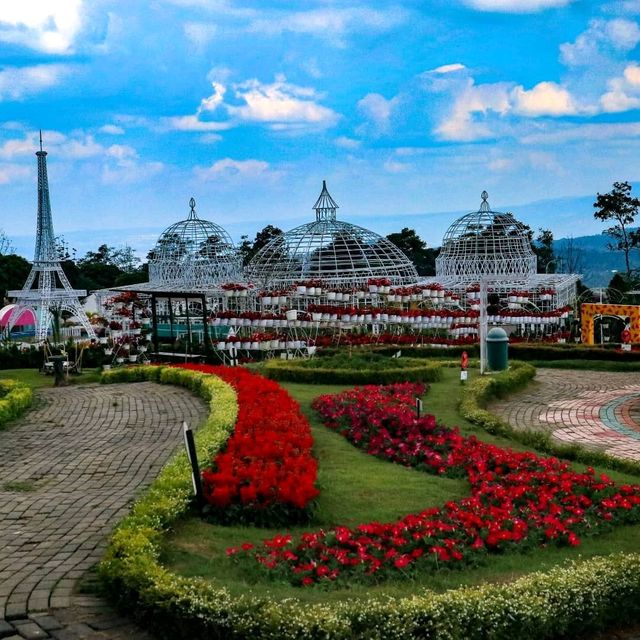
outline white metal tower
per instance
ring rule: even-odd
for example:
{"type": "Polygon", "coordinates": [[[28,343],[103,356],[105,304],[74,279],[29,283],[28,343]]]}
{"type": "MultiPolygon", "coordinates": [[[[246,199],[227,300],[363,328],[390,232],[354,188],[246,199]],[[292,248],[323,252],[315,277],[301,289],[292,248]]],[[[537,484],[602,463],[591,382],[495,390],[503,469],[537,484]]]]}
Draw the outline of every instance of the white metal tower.
{"type": "Polygon", "coordinates": [[[35,338],[40,341],[47,339],[54,315],[66,311],[73,315],[81,324],[89,338],[96,338],[95,333],[80,303],[79,298],[87,295],[87,291],[73,289],[61,267],[55,244],[49,193],[46,160],[47,152],[42,150],[42,137],[40,134],[40,150],[36,152],[38,173],[38,193],[37,230],[34,262],[30,273],[22,289],[8,292],[8,296],[15,299],[16,305],[10,316],[6,329],[7,336],[25,308],[33,311],[36,319],[35,338]]]}

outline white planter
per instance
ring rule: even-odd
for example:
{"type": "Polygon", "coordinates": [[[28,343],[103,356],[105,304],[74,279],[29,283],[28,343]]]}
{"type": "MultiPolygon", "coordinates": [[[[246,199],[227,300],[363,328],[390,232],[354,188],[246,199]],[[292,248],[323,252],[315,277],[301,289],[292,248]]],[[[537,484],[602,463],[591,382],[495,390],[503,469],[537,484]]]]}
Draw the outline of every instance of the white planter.
{"type": "Polygon", "coordinates": [[[307,287],[307,295],[314,295],[316,294],[316,290],[315,287],[307,287]]]}
{"type": "Polygon", "coordinates": [[[252,341],[250,344],[250,349],[255,350],[261,349],[260,348],[260,343],[257,341],[252,341]]]}
{"type": "Polygon", "coordinates": [[[139,346],[138,349],[141,354],[146,352],[147,351],[147,347],[145,346],[139,346]]]}
{"type": "Polygon", "coordinates": [[[335,301],[336,299],[336,292],[331,291],[327,293],[327,299],[331,301],[335,301]]]}
{"type": "Polygon", "coordinates": [[[269,341],[269,346],[271,349],[275,349],[279,348],[279,343],[280,341],[276,339],[269,341]]]}
{"type": "Polygon", "coordinates": [[[124,362],[124,358],[122,357],[118,357],[117,359],[116,357],[116,361],[118,364],[122,364],[124,362]]]}
{"type": "Polygon", "coordinates": [[[272,300],[271,296],[263,296],[261,299],[261,303],[264,305],[270,305],[272,304],[272,300]]]}
{"type": "Polygon", "coordinates": [[[370,293],[377,293],[378,291],[378,286],[376,285],[368,285],[368,289],[370,293]]]}
{"type": "MultiPolygon", "coordinates": [[[[314,322],[318,322],[322,319],[322,315],[324,314],[318,312],[314,312],[310,315],[312,315],[312,319],[314,322]]],[[[329,315],[327,314],[326,314],[327,316],[329,315]]]]}
{"type": "Polygon", "coordinates": [[[216,345],[216,349],[219,350],[226,350],[227,346],[227,343],[223,341],[219,341],[216,345]]]}
{"type": "Polygon", "coordinates": [[[298,314],[297,310],[289,310],[286,312],[286,316],[287,320],[292,321],[297,319],[297,314],[298,314]]]}
{"type": "Polygon", "coordinates": [[[129,354],[129,361],[133,363],[137,362],[138,357],[139,356],[135,354],[131,354],[130,356],[129,354]]]}
{"type": "Polygon", "coordinates": [[[441,299],[444,299],[445,297],[445,291],[443,290],[438,290],[437,293],[437,297],[441,299]]]}
{"type": "Polygon", "coordinates": [[[106,337],[99,337],[98,340],[99,344],[108,344],[108,338],[106,337]]]}
{"type": "Polygon", "coordinates": [[[102,367],[103,370],[106,371],[110,370],[111,369],[111,365],[109,364],[103,364],[102,367]]]}
{"type": "Polygon", "coordinates": [[[360,300],[365,298],[365,294],[366,295],[364,291],[357,291],[355,294],[356,299],[360,300]]]}
{"type": "Polygon", "coordinates": [[[299,295],[303,295],[307,292],[307,288],[306,285],[298,285],[296,289],[296,290],[299,295]]]}
{"type": "Polygon", "coordinates": [[[113,350],[111,349],[105,349],[104,353],[105,353],[106,356],[111,356],[113,352],[113,350]]]}

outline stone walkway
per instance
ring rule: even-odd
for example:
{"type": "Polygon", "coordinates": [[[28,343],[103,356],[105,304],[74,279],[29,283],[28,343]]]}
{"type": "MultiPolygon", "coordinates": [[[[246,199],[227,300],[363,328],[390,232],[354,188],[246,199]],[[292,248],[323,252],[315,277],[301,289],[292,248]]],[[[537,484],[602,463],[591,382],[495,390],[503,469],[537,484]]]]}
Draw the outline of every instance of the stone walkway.
{"type": "Polygon", "coordinates": [[[99,599],[73,595],[76,582],[104,553],[107,537],[112,528],[127,512],[135,496],[157,476],[158,471],[182,441],[182,420],[196,427],[207,414],[204,403],[182,389],[145,383],[119,385],[75,386],[38,391],[34,408],[12,428],[0,433],[0,630],[0,637],[44,638],[49,637],[65,640],[80,638],[142,638],[127,621],[119,618],[99,599]]]}
{"type": "Polygon", "coordinates": [[[640,373],[623,373],[546,369],[538,369],[535,383],[522,392],[511,396],[505,401],[493,403],[489,409],[517,428],[539,429],[551,432],[555,438],[564,442],[602,449],[610,455],[640,461],[640,373]]]}

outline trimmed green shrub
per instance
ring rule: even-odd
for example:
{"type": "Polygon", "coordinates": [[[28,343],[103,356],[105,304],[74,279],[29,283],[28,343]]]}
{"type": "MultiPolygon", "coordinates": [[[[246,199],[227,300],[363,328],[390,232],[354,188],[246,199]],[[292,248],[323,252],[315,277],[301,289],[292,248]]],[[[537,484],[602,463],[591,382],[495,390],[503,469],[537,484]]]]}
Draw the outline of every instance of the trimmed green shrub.
{"type": "Polygon", "coordinates": [[[275,380],[315,384],[389,384],[399,382],[435,382],[442,378],[441,363],[413,358],[392,358],[374,353],[350,355],[342,353],[328,357],[322,357],[305,360],[269,360],[264,366],[263,372],[268,377],[275,380]]]}
{"type": "MultiPolygon", "coordinates": [[[[179,577],[164,569],[159,563],[162,535],[172,523],[189,510],[190,471],[184,454],[180,454],[166,468],[113,534],[105,560],[100,564],[100,572],[112,596],[123,607],[140,617],[158,637],[177,639],[229,639],[278,640],[284,638],[302,639],[370,640],[423,638],[437,640],[475,640],[498,639],[541,640],[545,638],[572,637],[616,624],[634,621],[640,614],[640,554],[615,555],[578,562],[543,573],[534,573],[509,584],[493,584],[447,591],[440,594],[425,590],[407,598],[381,597],[311,605],[288,599],[280,602],[250,594],[240,596],[200,579],[179,577]]],[[[197,436],[199,450],[213,432],[220,436],[210,441],[220,447],[226,432],[235,421],[233,392],[217,379],[188,381],[163,369],[160,375],[211,393],[211,416],[197,436]]],[[[499,382],[498,387],[504,389],[532,375],[523,366],[514,380],[499,382]]],[[[116,377],[137,379],[136,374],[118,373],[116,377]]],[[[104,376],[116,382],[111,372],[104,376]]]]}
{"type": "Polygon", "coordinates": [[[31,406],[33,397],[31,388],[17,381],[8,379],[6,380],[0,380],[0,430],[9,422],[17,418],[21,415],[31,406]]]}

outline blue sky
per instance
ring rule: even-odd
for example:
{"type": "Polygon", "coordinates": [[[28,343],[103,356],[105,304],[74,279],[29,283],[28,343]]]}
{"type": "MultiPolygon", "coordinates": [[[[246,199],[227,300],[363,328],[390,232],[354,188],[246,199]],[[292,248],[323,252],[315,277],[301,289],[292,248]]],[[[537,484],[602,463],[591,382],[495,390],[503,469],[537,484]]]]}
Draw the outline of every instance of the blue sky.
{"type": "Polygon", "coordinates": [[[117,246],[127,243],[145,254],[164,227],[186,216],[190,196],[197,198],[199,214],[226,227],[236,240],[271,223],[286,229],[313,218],[311,208],[325,177],[343,218],[385,234],[409,225],[434,246],[456,214],[478,208],[480,191],[487,188],[493,208],[512,211],[532,227],[550,227],[558,237],[600,232],[590,205],[596,193],[610,190],[613,180],[640,181],[640,0],[406,0],[374,2],[251,0],[152,0],[148,2],[93,0],[23,0],[0,4],[0,224],[25,256],[32,253],[35,218],[35,155],[39,127],[49,154],[49,175],[56,232],[65,235],[81,254],[104,241],[117,246]]]}

